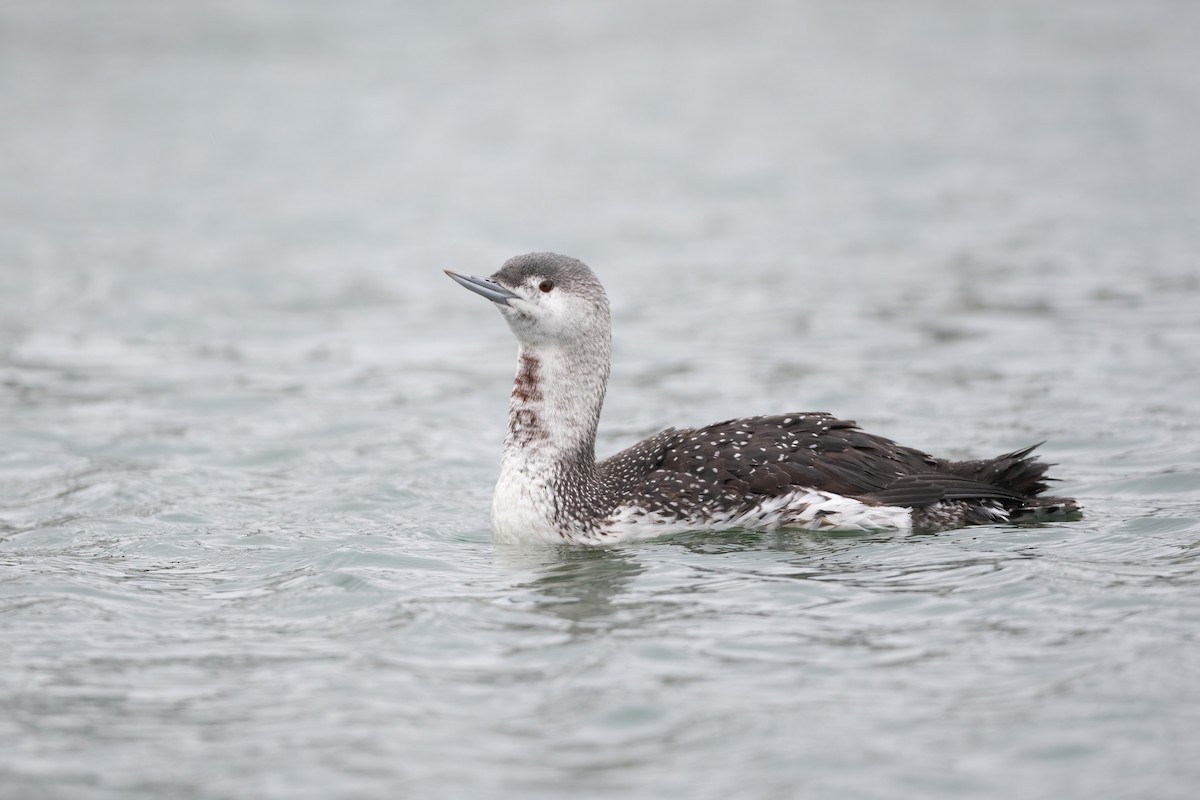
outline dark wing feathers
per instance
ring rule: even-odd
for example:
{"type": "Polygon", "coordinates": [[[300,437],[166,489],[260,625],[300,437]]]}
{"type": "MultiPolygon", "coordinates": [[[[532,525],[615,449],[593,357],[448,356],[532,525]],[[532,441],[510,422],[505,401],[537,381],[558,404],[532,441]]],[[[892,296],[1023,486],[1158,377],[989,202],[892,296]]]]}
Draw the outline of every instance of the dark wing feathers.
{"type": "Polygon", "coordinates": [[[1021,496],[1004,488],[950,474],[940,473],[924,473],[897,477],[887,488],[866,495],[872,500],[887,505],[918,507],[949,500],[992,499],[1018,501],[1021,496]]]}
{"type": "Polygon", "coordinates": [[[1031,457],[1032,447],[987,460],[960,462],[947,461],[860,430],[853,421],[841,420],[821,411],[728,420],[693,430],[668,430],[602,462],[599,468],[622,485],[632,486],[654,473],[658,483],[663,474],[685,476],[689,484],[756,496],[777,496],[805,486],[879,504],[920,507],[948,500],[994,500],[1014,506],[1046,489],[1044,474],[1047,465],[1031,457]]]}

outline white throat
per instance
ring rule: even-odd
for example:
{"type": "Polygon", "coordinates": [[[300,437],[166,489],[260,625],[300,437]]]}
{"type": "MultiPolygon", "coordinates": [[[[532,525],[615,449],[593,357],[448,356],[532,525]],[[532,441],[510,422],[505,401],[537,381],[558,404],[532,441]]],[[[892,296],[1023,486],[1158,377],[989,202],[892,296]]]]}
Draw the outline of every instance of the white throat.
{"type": "Polygon", "coordinates": [[[562,479],[569,475],[571,488],[586,495],[593,487],[595,480],[594,442],[609,371],[608,343],[592,341],[587,347],[536,346],[522,345],[509,408],[509,426],[492,507],[492,529],[497,541],[527,541],[533,537],[562,542],[562,531],[574,521],[562,519],[562,504],[556,498],[569,482],[562,479]]]}

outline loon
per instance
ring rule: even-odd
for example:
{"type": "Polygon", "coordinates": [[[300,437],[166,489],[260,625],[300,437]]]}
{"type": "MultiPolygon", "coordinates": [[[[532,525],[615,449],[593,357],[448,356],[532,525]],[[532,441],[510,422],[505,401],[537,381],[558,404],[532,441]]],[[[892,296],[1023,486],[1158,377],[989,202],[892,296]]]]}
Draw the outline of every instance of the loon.
{"type": "Polygon", "coordinates": [[[490,279],[444,270],[457,283],[493,302],[519,341],[518,367],[510,400],[508,428],[491,510],[491,525],[495,541],[599,544],[685,531],[741,529],[877,530],[930,531],[1072,514],[1080,509],[1073,499],[1040,496],[1047,487],[1046,464],[1030,455],[1038,444],[987,460],[947,461],[859,429],[856,423],[821,412],[791,413],[729,420],[698,428],[669,428],[597,463],[593,451],[610,369],[611,321],[607,295],[592,270],[577,259],[551,253],[532,253],[511,258],[490,279]]]}

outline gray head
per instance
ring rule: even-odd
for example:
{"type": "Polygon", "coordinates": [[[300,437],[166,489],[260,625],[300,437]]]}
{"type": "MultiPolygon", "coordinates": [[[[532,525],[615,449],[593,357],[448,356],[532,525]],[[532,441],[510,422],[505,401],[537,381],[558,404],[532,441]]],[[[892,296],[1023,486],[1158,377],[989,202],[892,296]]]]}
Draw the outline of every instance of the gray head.
{"type": "Polygon", "coordinates": [[[465,287],[493,301],[523,346],[575,346],[588,343],[608,342],[610,335],[610,315],[607,297],[595,274],[581,261],[553,253],[532,253],[512,258],[488,279],[446,271],[450,277],[465,287]]]}

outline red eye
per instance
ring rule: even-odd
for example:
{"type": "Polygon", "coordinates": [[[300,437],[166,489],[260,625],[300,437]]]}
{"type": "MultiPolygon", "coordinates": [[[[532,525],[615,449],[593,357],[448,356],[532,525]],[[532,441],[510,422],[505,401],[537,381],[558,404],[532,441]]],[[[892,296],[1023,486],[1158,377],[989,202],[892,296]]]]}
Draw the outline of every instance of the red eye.
{"type": "Polygon", "coordinates": [[[544,293],[550,292],[554,287],[554,282],[548,279],[542,281],[539,285],[539,289],[544,293]]]}

